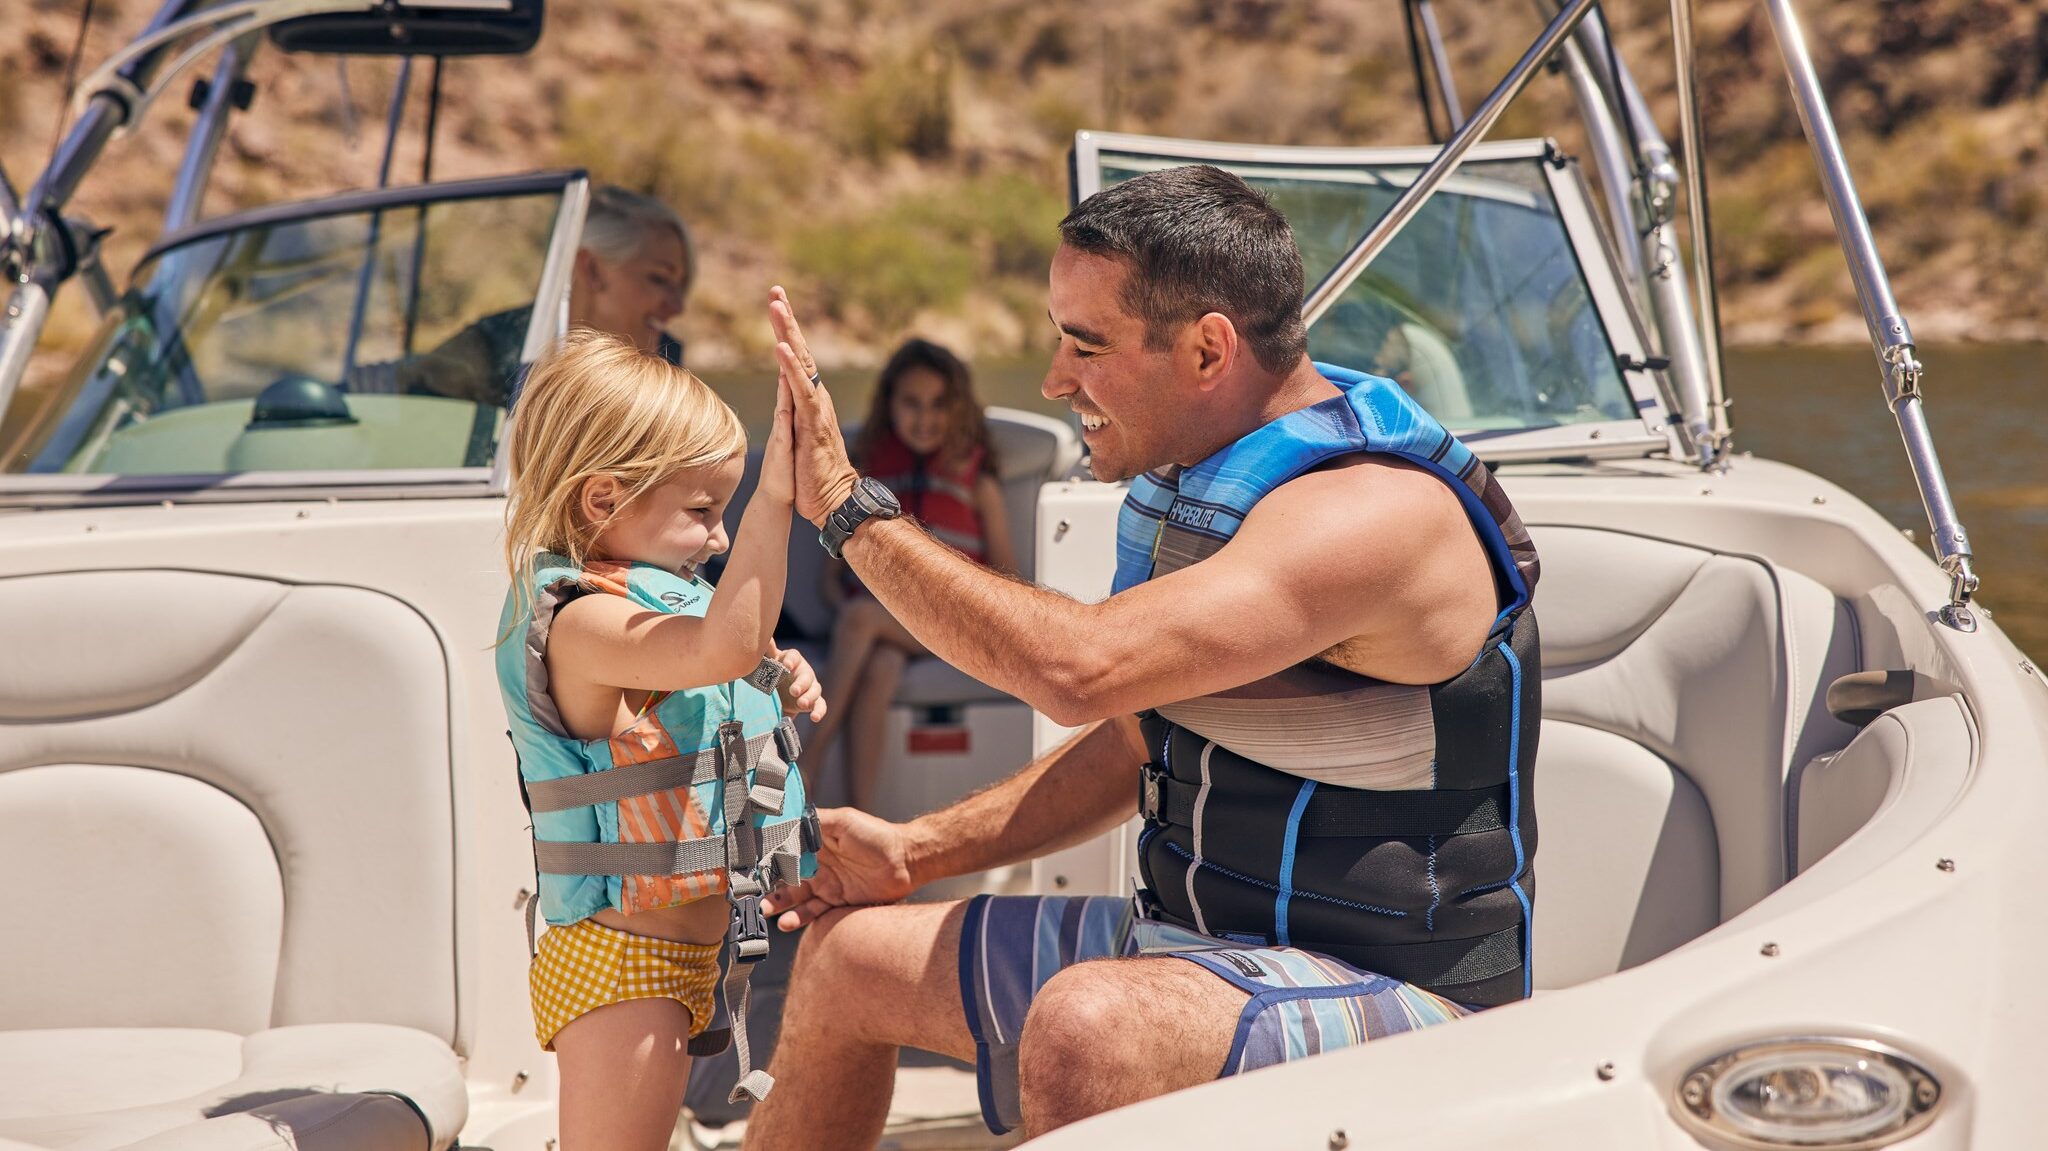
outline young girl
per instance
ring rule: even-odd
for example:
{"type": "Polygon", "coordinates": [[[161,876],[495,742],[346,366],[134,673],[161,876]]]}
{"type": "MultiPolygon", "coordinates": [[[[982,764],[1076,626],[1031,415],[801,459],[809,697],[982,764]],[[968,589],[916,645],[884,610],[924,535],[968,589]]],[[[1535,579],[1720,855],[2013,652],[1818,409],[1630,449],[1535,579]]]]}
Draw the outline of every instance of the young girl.
{"type": "Polygon", "coordinates": [[[736,415],[694,376],[615,337],[579,329],[531,371],[513,420],[506,550],[512,581],[496,663],[534,830],[540,913],[548,920],[530,974],[538,1041],[558,1054],[563,1151],[667,1147],[683,1097],[690,1055],[719,1050],[722,1036],[697,1041],[713,1020],[720,945],[731,927],[737,955],[726,987],[742,1051],[742,1091],[765,1092],[765,1074],[746,1072],[743,973],[751,968],[759,895],[770,883],[795,881],[807,867],[815,833],[795,762],[794,732],[772,692],[786,671],[791,705],[821,719],[825,708],[810,670],[794,653],[775,653],[769,639],[783,596],[792,499],[791,398],[781,391],[758,485],[717,589],[697,576],[698,565],[729,548],[721,517],[741,477],[747,440],[736,415]]]}
{"type": "MultiPolygon", "coordinates": [[[[861,471],[890,487],[902,505],[942,542],[998,570],[1015,570],[1014,553],[988,427],[965,364],[946,348],[922,339],[910,339],[886,361],[853,453],[861,471]]],[[[842,719],[848,736],[846,763],[852,804],[865,810],[873,805],[887,711],[909,657],[927,652],[877,601],[850,582],[843,562],[829,559],[821,579],[824,599],[838,609],[826,686],[828,697],[846,702],[816,733],[813,741],[822,755],[838,735],[842,719]]]]}

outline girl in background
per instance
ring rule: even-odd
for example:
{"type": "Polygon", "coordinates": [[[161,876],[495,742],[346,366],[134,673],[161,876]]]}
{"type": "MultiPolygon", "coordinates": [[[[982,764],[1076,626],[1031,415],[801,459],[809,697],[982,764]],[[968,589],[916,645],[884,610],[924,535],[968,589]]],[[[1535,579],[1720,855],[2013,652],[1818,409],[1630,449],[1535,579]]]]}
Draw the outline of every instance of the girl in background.
{"type": "MultiPolygon", "coordinates": [[[[904,508],[937,538],[970,558],[1001,571],[1015,570],[1014,551],[988,425],[965,363],[938,343],[912,338],[899,347],[882,368],[866,419],[852,450],[857,468],[889,487],[904,508]]],[[[822,757],[844,729],[851,804],[869,810],[874,801],[887,711],[909,658],[927,650],[854,580],[842,561],[827,560],[820,594],[838,611],[824,691],[835,705],[812,739],[822,757]]]]}

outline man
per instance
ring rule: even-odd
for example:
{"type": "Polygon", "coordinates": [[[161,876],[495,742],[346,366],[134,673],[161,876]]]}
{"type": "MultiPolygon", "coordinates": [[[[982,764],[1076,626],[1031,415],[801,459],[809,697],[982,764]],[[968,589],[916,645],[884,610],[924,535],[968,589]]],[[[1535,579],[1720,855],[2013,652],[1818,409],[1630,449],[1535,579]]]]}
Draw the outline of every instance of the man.
{"type": "Polygon", "coordinates": [[[1534,621],[1526,606],[1537,566],[1524,529],[1485,468],[1389,381],[1311,364],[1301,321],[1302,265],[1284,218],[1238,178],[1193,166],[1144,175],[1092,197],[1066,218],[1050,277],[1050,315],[1061,337],[1043,392],[1077,411],[1099,479],[1136,478],[1120,524],[1115,594],[1086,605],[962,561],[857,483],[785,296],[771,301],[783,373],[798,382],[797,507],[920,641],[970,674],[1019,696],[1078,734],[1003,783],[900,827],[848,810],[826,812],[818,877],[773,903],[786,930],[807,922],[775,1060],[782,1084],[750,1121],[749,1147],[872,1147],[884,1121],[899,1046],[914,1046],[976,1061],[989,1124],[1038,1134],[1091,1114],[1218,1077],[1436,1022],[1526,995],[1535,830],[1529,788],[1539,708],[1534,621]],[[1129,818],[1143,811],[1138,901],[1046,896],[880,907],[932,879],[1023,860],[1091,838],[1129,818]]]}
{"type": "MultiPolygon", "coordinates": [[[[681,367],[684,347],[663,326],[682,313],[695,270],[688,230],[679,216],[661,201],[608,184],[593,192],[571,274],[569,326],[588,327],[620,337],[681,367]]],[[[517,380],[533,307],[527,305],[488,315],[468,325],[432,351],[400,367],[399,386],[407,393],[452,396],[490,406],[505,406],[517,380]]]]}

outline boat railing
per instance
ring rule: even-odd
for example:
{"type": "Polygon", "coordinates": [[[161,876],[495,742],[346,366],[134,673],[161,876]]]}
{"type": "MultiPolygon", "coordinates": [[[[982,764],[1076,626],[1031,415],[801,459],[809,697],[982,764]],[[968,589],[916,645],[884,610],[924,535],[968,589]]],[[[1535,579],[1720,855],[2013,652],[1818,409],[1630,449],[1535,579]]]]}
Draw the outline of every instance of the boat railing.
{"type": "Polygon", "coordinates": [[[1937,614],[1943,623],[1962,632],[1974,631],[1977,625],[1969,604],[1979,585],[1967,536],[1954,505],[1921,405],[1924,368],[1918,359],[1913,336],[1895,298],[1850,171],[1796,13],[1790,0],[1767,0],[1765,5],[1784,63],[1798,115],[1820,172],[1823,189],[1849,268],[1879,368],[1885,397],[1898,425],[1919,494],[1929,520],[1937,561],[1950,578],[1950,600],[1937,614]]]}

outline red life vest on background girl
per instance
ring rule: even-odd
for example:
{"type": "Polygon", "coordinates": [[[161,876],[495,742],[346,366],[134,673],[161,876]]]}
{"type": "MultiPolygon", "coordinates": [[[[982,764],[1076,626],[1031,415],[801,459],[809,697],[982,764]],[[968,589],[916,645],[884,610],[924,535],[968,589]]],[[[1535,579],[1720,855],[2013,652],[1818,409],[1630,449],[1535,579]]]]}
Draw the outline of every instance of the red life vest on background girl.
{"type": "Polygon", "coordinates": [[[986,562],[986,535],[976,500],[976,489],[984,470],[986,451],[978,446],[963,456],[949,457],[940,452],[921,456],[910,451],[891,429],[886,429],[864,462],[863,472],[887,486],[895,494],[903,509],[926,527],[933,536],[976,562],[986,562]]]}

